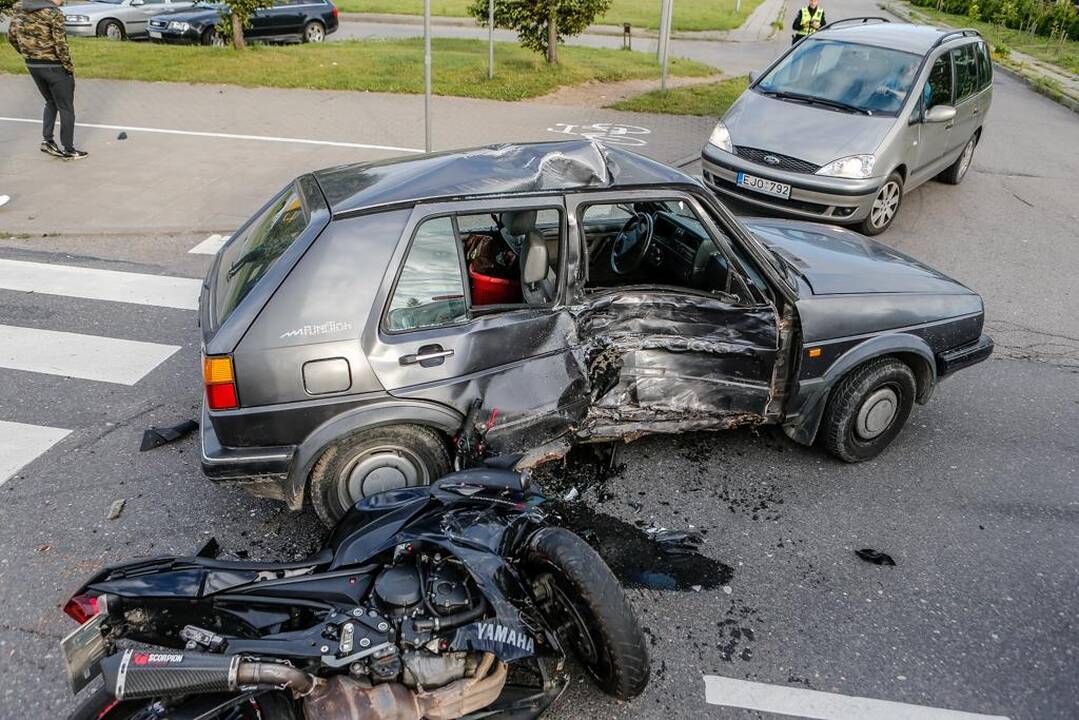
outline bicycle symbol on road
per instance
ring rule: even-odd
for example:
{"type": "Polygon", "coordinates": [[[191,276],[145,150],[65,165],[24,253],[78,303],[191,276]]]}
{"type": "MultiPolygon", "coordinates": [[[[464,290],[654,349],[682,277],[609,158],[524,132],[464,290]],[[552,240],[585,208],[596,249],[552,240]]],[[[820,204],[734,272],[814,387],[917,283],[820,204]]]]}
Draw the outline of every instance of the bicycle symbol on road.
{"type": "Polygon", "coordinates": [[[581,136],[589,139],[613,145],[640,146],[646,145],[649,141],[639,136],[650,135],[652,131],[645,127],[612,123],[602,123],[585,124],[555,123],[555,127],[548,127],[547,131],[561,134],[581,136]]]}

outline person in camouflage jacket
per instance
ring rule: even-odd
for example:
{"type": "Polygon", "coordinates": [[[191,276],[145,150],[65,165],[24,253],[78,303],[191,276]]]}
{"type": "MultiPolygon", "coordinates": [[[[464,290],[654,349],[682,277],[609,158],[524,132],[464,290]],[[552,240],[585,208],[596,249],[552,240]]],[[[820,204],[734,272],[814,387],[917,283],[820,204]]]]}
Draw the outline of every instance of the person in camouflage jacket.
{"type": "Polygon", "coordinates": [[[78,159],[86,156],[85,152],[74,148],[74,91],[75,87],[74,68],[68,48],[64,26],[64,17],[58,6],[62,0],[22,0],[8,28],[8,41],[24,58],[29,72],[44,99],[42,152],[66,159],[78,159]],[[55,143],[54,133],[57,114],[60,118],[62,148],[55,143]]]}

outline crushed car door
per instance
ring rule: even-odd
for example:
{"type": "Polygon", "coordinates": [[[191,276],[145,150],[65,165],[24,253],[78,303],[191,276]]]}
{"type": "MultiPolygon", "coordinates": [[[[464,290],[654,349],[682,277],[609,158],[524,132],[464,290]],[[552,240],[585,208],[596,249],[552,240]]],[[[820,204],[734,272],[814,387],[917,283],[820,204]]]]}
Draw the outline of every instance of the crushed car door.
{"type": "Polygon", "coordinates": [[[562,196],[543,198],[489,200],[417,206],[392,261],[377,304],[383,311],[377,323],[370,323],[363,342],[371,365],[384,387],[396,397],[426,400],[452,406],[464,415],[476,399],[482,404],[481,420],[492,424],[486,440],[495,452],[522,452],[565,434],[571,423],[583,417],[587,402],[584,374],[569,346],[575,334],[574,318],[561,301],[566,262],[566,215],[562,196]]]}
{"type": "Polygon", "coordinates": [[[577,226],[577,241],[582,249],[583,292],[573,302],[578,334],[577,352],[587,370],[591,403],[582,431],[592,439],[629,438],[639,434],[759,424],[767,417],[779,342],[778,321],[774,306],[746,278],[730,245],[731,239],[691,195],[677,192],[637,191],[570,196],[567,207],[577,226]]]}

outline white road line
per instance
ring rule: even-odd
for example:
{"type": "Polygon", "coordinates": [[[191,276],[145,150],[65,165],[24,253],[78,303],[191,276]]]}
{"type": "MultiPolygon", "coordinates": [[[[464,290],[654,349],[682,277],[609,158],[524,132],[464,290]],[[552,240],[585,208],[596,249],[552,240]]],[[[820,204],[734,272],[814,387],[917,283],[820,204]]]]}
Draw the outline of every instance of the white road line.
{"type": "Polygon", "coordinates": [[[73,297],[167,307],[189,310],[197,309],[202,281],[196,279],[124,272],[74,266],[0,259],[0,289],[40,293],[73,297]]]}
{"type": "Polygon", "coordinates": [[[0,487],[23,467],[68,435],[71,431],[66,429],[18,423],[14,422],[0,421],[0,487]]]}
{"type": "Polygon", "coordinates": [[[226,235],[213,234],[189,250],[189,254],[198,254],[215,255],[227,241],[230,236],[226,235]]]}
{"type": "Polygon", "coordinates": [[[133,385],[162,362],[179,350],[180,346],[167,345],[56,331],[0,325],[0,367],[5,368],[129,385],[133,385]]]}
{"type": "MultiPolygon", "coordinates": [[[[211,132],[192,131],[135,126],[85,123],[76,123],[76,127],[90,128],[187,136],[256,141],[342,147],[421,154],[425,152],[421,149],[373,144],[320,140],[312,139],[211,132]]],[[[41,118],[28,118],[0,117],[0,121],[41,124],[41,118]]]]}
{"type": "Polygon", "coordinates": [[[704,675],[706,703],[821,720],[942,720],[1009,720],[1006,716],[987,715],[883,700],[850,696],[793,687],[760,683],[723,677],[704,675]]]}

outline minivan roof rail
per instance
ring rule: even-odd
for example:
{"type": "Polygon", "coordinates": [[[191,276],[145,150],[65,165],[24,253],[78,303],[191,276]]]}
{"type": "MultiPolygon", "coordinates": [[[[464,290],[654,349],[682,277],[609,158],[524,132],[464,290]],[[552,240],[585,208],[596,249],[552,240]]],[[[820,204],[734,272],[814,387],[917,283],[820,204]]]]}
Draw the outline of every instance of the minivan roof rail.
{"type": "Polygon", "coordinates": [[[963,29],[950,30],[942,33],[936,40],[930,49],[935,48],[950,40],[965,37],[982,37],[978,30],[971,28],[961,28],[963,29]]]}
{"type": "Polygon", "coordinates": [[[872,21],[876,21],[886,23],[890,23],[889,19],[879,16],[860,16],[841,19],[827,24],[820,28],[821,29],[817,32],[836,27],[841,24],[855,22],[863,24],[872,21]]]}

